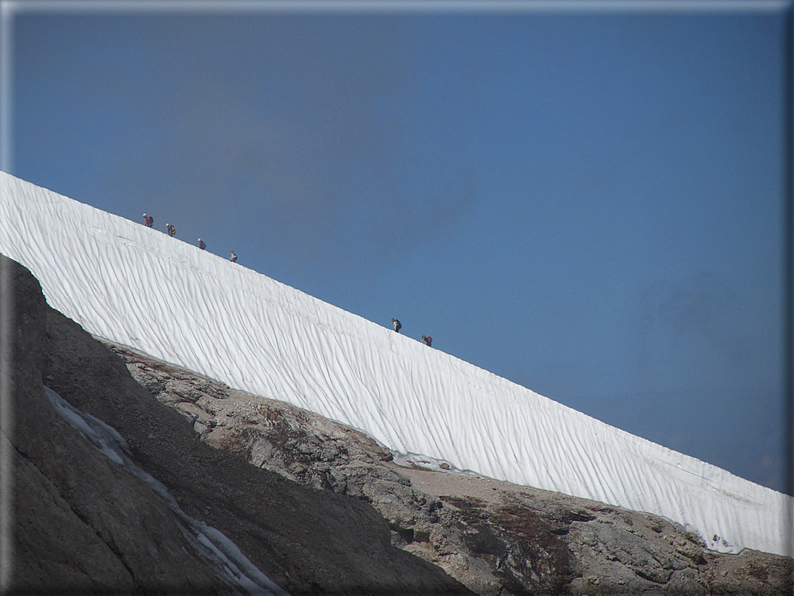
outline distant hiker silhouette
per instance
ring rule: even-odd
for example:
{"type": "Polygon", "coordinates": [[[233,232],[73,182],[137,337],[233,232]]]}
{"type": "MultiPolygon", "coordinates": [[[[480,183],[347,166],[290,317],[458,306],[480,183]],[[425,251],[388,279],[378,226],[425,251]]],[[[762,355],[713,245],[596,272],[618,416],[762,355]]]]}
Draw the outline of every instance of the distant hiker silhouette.
{"type": "Polygon", "coordinates": [[[153,217],[151,216],[147,216],[146,212],[145,214],[144,212],[143,216],[145,220],[145,226],[151,228],[153,225],[153,217]]]}
{"type": "Polygon", "coordinates": [[[236,262],[238,257],[237,257],[236,253],[233,252],[235,251],[229,251],[231,252],[230,261],[232,262],[236,262]]]}
{"type": "Polygon", "coordinates": [[[201,250],[205,250],[206,246],[205,242],[200,238],[198,240],[198,245],[201,250]]]}
{"type": "Polygon", "coordinates": [[[421,338],[427,345],[427,346],[431,346],[432,342],[432,337],[422,335],[421,338]]]}
{"type": "Polygon", "coordinates": [[[402,326],[399,320],[392,318],[391,320],[393,324],[394,330],[395,332],[399,332],[402,326]]]}
{"type": "Polygon", "coordinates": [[[175,226],[174,226],[167,222],[166,226],[167,232],[169,236],[173,237],[175,234],[175,226]]]}

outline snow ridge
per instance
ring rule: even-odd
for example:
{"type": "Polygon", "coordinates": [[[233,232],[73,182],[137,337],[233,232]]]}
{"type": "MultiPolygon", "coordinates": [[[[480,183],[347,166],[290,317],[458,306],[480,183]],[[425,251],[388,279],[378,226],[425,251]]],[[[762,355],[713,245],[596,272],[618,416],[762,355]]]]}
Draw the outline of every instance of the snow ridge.
{"type": "Polygon", "coordinates": [[[747,548],[778,554],[785,554],[785,506],[792,499],[706,463],[621,431],[468,363],[309,296],[258,273],[139,224],[80,203],[0,172],[0,251],[29,268],[40,281],[48,302],[94,335],[227,383],[231,387],[294,404],[361,430],[399,454],[421,454],[488,477],[585,498],[666,517],[698,533],[712,549],[731,553],[747,548]]]}

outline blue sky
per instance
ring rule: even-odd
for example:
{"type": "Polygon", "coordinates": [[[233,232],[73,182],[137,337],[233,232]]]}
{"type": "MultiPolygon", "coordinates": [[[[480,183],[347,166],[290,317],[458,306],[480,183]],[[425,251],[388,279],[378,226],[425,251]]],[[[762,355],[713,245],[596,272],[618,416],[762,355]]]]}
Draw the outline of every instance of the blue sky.
{"type": "Polygon", "coordinates": [[[13,25],[13,175],[140,223],[144,212],[154,215],[156,229],[175,224],[178,238],[195,245],[200,236],[210,251],[226,258],[233,249],[244,265],[384,326],[397,316],[407,336],[432,335],[436,347],[613,425],[732,471],[751,480],[782,491],[782,286],[783,11],[763,2],[758,10],[721,10],[719,1],[707,10],[621,8],[543,11],[526,2],[513,11],[446,9],[381,11],[364,2],[360,9],[199,11],[64,9],[18,10],[13,25]]]}

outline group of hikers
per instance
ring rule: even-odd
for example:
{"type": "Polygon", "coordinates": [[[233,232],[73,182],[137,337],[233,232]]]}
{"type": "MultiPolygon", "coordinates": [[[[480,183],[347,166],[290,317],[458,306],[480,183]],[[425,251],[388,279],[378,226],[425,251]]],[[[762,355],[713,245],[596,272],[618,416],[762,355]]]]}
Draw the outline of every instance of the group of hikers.
{"type": "MultiPolygon", "coordinates": [[[[153,216],[148,215],[145,213],[143,213],[144,221],[144,225],[152,229],[154,220],[153,216]]],[[[166,226],[166,232],[170,237],[174,237],[176,233],[176,229],[174,225],[167,223],[166,226]]],[[[206,243],[200,238],[198,238],[198,247],[202,250],[206,250],[206,243]]],[[[231,254],[229,260],[232,262],[237,262],[237,256],[234,251],[230,251],[231,254]]]]}
{"type": "MultiPolygon", "coordinates": [[[[392,324],[395,332],[399,333],[399,332],[402,327],[400,321],[394,318],[391,318],[392,324]]],[[[422,334],[421,338],[426,344],[427,346],[431,346],[432,342],[432,337],[423,335],[422,334]]]]}
{"type": "MultiPolygon", "coordinates": [[[[154,218],[151,216],[144,213],[144,225],[149,228],[153,227],[154,218]]],[[[166,225],[166,232],[170,237],[174,237],[176,233],[176,228],[172,224],[168,223],[166,225]]],[[[395,332],[399,332],[402,327],[400,321],[394,318],[391,319],[393,326],[395,332]]],[[[420,338],[425,342],[427,346],[431,346],[432,342],[432,337],[423,335],[420,338]]],[[[206,250],[206,243],[200,238],[198,238],[198,247],[202,250],[206,250]]],[[[232,262],[236,262],[238,257],[234,251],[230,251],[231,255],[229,260],[232,262]]]]}

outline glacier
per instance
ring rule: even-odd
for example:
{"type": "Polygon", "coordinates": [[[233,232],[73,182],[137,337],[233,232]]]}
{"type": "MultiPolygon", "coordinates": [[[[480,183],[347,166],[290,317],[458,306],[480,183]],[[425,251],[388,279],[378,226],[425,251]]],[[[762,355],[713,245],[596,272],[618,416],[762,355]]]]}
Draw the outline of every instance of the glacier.
{"type": "Polygon", "coordinates": [[[363,431],[398,454],[419,454],[486,477],[590,499],[628,509],[660,515],[698,533],[709,549],[734,553],[746,548],[786,555],[786,510],[793,498],[741,478],[715,466],[622,431],[436,349],[315,298],[254,271],[135,222],[104,212],[0,171],[0,252],[26,266],[39,280],[49,304],[83,326],[90,334],[223,382],[236,389],[285,401],[363,431]]]}

